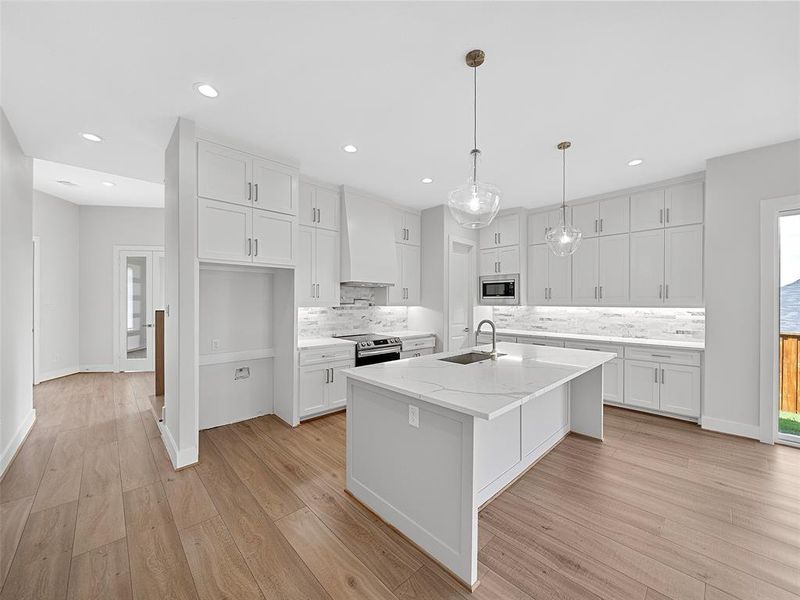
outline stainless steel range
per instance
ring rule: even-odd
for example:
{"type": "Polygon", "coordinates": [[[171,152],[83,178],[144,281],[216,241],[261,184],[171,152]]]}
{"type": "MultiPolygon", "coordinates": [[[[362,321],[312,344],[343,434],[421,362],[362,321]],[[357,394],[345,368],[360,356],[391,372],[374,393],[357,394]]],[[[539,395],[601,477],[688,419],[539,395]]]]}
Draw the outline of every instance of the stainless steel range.
{"type": "Polygon", "coordinates": [[[356,335],[334,336],[338,338],[350,340],[356,342],[355,347],[355,366],[361,366],[396,360],[400,359],[401,348],[402,344],[400,338],[390,337],[380,334],[360,334],[356,335]]]}

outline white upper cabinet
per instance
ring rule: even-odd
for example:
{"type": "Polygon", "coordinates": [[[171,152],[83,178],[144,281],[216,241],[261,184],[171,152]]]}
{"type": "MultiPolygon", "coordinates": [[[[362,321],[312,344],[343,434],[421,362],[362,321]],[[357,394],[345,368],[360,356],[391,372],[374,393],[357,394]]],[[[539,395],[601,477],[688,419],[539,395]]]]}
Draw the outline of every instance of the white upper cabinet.
{"type": "Polygon", "coordinates": [[[421,299],[420,282],[421,278],[420,247],[397,242],[396,247],[396,273],[395,286],[388,288],[388,304],[393,305],[419,305],[421,299]]]}
{"type": "Polygon", "coordinates": [[[225,261],[248,262],[252,261],[252,209],[240,205],[200,198],[198,204],[198,253],[201,258],[205,258],[225,261]]]}
{"type": "Polygon", "coordinates": [[[420,214],[400,209],[394,209],[392,213],[393,222],[393,226],[395,234],[395,242],[403,244],[420,245],[421,237],[421,225],[420,214]]]}
{"type": "Polygon", "coordinates": [[[205,198],[239,204],[252,205],[252,157],[248,154],[215,144],[203,141],[198,141],[198,196],[205,198]]]}
{"type": "Polygon", "coordinates": [[[510,246],[501,248],[480,250],[479,259],[479,275],[508,274],[519,274],[521,267],[519,246],[510,246]]]}
{"type": "Polygon", "coordinates": [[[613,305],[627,304],[629,299],[629,258],[630,254],[628,233],[619,235],[601,237],[598,241],[599,250],[598,273],[598,299],[600,304],[613,305]]]}
{"type": "Polygon", "coordinates": [[[575,304],[586,305],[592,305],[598,303],[598,272],[599,254],[597,238],[590,238],[582,241],[578,249],[572,256],[572,300],[575,304]]]}
{"type": "Polygon", "coordinates": [[[295,216],[298,212],[298,178],[296,170],[271,161],[252,158],[252,181],[253,189],[252,194],[253,206],[263,209],[295,216]]]}
{"type": "Polygon", "coordinates": [[[339,291],[340,257],[339,236],[337,232],[301,225],[298,234],[297,266],[295,273],[297,302],[299,306],[338,306],[340,302],[339,291]]]}
{"type": "Polygon", "coordinates": [[[663,228],[665,223],[664,218],[664,209],[665,189],[658,189],[632,194],[630,198],[630,229],[632,232],[652,229],[663,228]]]}
{"type": "Polygon", "coordinates": [[[299,218],[300,224],[339,232],[341,205],[340,192],[332,186],[319,185],[303,180],[299,186],[299,218]]]}
{"type": "Polygon", "coordinates": [[[702,223],[704,215],[704,182],[690,182],[669,187],[666,191],[665,204],[665,224],[669,227],[674,227],[702,223]]]}
{"type": "Polygon", "coordinates": [[[530,245],[528,248],[527,294],[529,303],[537,305],[546,303],[549,282],[548,277],[548,257],[549,249],[543,245],[530,245]]]}
{"type": "Polygon", "coordinates": [[[591,202],[586,204],[579,204],[572,207],[572,225],[581,231],[584,239],[596,237],[599,233],[599,202],[591,202]]]}
{"type": "Polygon", "coordinates": [[[665,230],[664,273],[664,304],[675,306],[700,306],[703,302],[703,225],[691,225],[683,227],[678,227],[665,230]]]}
{"type": "MultiPolygon", "coordinates": [[[[561,208],[540,212],[532,213],[528,215],[528,228],[527,235],[529,244],[541,244],[545,243],[545,236],[548,231],[558,225],[561,217],[561,208]]],[[[570,213],[567,213],[568,218],[570,213]]]]}
{"type": "Polygon", "coordinates": [[[620,196],[599,201],[599,221],[598,226],[600,236],[618,235],[629,231],[630,221],[630,205],[629,196],[620,196]]]}
{"type": "Polygon", "coordinates": [[[649,306],[663,303],[664,289],[664,229],[658,229],[630,234],[630,300],[632,304],[637,305],[649,306]]]}
{"type": "Polygon", "coordinates": [[[546,245],[528,245],[527,277],[528,281],[527,286],[528,299],[535,304],[568,304],[572,295],[571,290],[571,262],[569,257],[559,257],[554,255],[546,245]]]}
{"type": "Polygon", "coordinates": [[[515,213],[499,214],[488,227],[480,229],[480,248],[492,248],[506,246],[519,245],[521,237],[520,229],[522,219],[519,213],[515,213]]]}
{"type": "Polygon", "coordinates": [[[252,257],[254,263],[280,265],[291,265],[295,263],[296,229],[296,222],[290,216],[276,214],[266,210],[252,209],[252,228],[253,248],[252,257]]]}
{"type": "Polygon", "coordinates": [[[298,228],[297,261],[295,272],[295,287],[298,306],[315,306],[317,293],[316,280],[316,248],[316,233],[313,227],[301,225],[298,228]]]}

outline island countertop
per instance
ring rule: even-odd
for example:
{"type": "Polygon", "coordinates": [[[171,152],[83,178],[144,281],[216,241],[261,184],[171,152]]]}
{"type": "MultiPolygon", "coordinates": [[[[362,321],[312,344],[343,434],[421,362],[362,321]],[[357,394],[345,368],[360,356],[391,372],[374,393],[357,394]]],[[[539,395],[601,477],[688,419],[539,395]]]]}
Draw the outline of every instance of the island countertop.
{"type": "Polygon", "coordinates": [[[497,346],[497,352],[505,355],[493,360],[487,360],[467,365],[446,362],[439,359],[475,350],[484,351],[491,350],[490,345],[482,345],[475,348],[371,365],[343,370],[344,374],[355,380],[367,383],[436,405],[480,418],[490,420],[536,398],[616,357],[614,353],[500,342],[497,346]]]}

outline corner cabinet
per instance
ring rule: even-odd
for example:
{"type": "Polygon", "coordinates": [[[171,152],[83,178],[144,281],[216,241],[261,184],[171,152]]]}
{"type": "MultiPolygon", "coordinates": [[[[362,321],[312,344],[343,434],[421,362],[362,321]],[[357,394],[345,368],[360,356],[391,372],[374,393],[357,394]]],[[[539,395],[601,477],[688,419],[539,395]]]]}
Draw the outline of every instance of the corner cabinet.
{"type": "Polygon", "coordinates": [[[291,266],[295,264],[297,243],[297,221],[298,175],[296,169],[217,144],[201,140],[197,142],[198,164],[197,178],[198,208],[198,259],[217,262],[246,263],[279,266],[291,266]]]}

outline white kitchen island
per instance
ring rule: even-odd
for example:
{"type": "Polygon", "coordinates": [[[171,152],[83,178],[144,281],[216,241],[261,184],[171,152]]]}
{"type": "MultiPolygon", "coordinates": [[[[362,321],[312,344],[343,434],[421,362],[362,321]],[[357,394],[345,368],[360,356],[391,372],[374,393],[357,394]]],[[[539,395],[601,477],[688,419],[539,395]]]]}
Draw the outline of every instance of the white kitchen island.
{"type": "Polygon", "coordinates": [[[347,377],[347,489],[351,494],[420,547],[472,590],[477,585],[478,509],[556,445],[570,431],[599,439],[603,437],[602,365],[616,356],[611,353],[507,343],[497,344],[498,358],[465,365],[439,360],[466,352],[462,350],[344,370],[347,377]]]}

